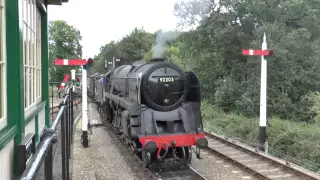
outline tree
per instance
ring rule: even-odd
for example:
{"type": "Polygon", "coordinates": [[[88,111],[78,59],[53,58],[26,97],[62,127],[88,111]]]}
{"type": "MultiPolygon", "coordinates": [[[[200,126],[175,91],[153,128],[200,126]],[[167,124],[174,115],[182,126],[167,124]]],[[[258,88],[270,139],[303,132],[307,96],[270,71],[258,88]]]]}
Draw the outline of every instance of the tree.
{"type": "Polygon", "coordinates": [[[274,56],[268,59],[268,114],[290,119],[304,121],[313,121],[314,111],[310,111],[311,104],[302,99],[311,92],[319,91],[320,85],[319,47],[320,43],[320,14],[318,1],[273,0],[269,1],[255,0],[225,0],[221,1],[205,0],[192,0],[188,2],[182,2],[175,5],[175,13],[180,19],[180,24],[189,27],[197,26],[193,30],[186,32],[187,36],[181,36],[179,46],[181,59],[198,74],[202,85],[202,91],[205,97],[215,104],[227,111],[236,111],[251,116],[256,116],[259,112],[260,68],[259,58],[241,56],[241,49],[250,47],[257,48],[261,47],[262,34],[266,31],[269,47],[275,51],[274,56]]]}
{"type": "Polygon", "coordinates": [[[152,44],[154,41],[154,35],[151,35],[153,34],[147,32],[143,29],[134,28],[132,32],[119,41],[118,46],[120,51],[124,57],[124,58],[128,63],[132,63],[134,61],[141,60],[144,56],[145,52],[146,54],[152,46],[152,44]]]}
{"type": "Polygon", "coordinates": [[[154,41],[154,35],[145,31],[144,29],[135,28],[132,32],[117,42],[113,41],[105,45],[100,48],[100,53],[93,58],[95,62],[93,66],[93,71],[101,73],[105,72],[105,59],[111,62],[113,57],[120,59],[120,62],[117,62],[117,66],[125,64],[130,64],[135,61],[143,59],[145,54],[150,50],[154,41]]]}
{"type": "Polygon", "coordinates": [[[71,67],[59,66],[54,66],[54,60],[57,58],[67,59],[72,58],[76,59],[78,58],[82,58],[82,46],[79,44],[82,38],[79,30],[74,27],[67,24],[67,22],[60,20],[55,21],[50,21],[49,24],[49,67],[50,81],[55,82],[61,82],[65,74],[70,73],[71,67]]]}

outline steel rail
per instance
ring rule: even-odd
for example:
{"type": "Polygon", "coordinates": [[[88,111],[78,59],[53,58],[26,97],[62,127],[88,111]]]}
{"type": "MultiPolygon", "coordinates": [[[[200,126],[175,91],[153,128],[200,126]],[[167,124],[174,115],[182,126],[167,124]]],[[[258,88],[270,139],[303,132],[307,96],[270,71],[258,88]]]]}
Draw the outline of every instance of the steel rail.
{"type": "MultiPolygon", "coordinates": [[[[278,159],[264,153],[264,152],[241,143],[233,140],[228,140],[231,139],[217,134],[205,131],[204,132],[208,139],[216,140],[224,144],[237,150],[237,151],[241,151],[247,154],[250,154],[251,156],[258,157],[262,160],[267,162],[271,165],[278,166],[276,167],[281,167],[285,170],[289,172],[291,172],[300,177],[303,177],[303,179],[318,180],[320,180],[320,175],[310,171],[292,163],[278,159]]],[[[226,153],[218,150],[220,149],[218,148],[211,148],[209,142],[209,145],[207,149],[212,152],[220,155],[245,169],[249,171],[256,176],[263,179],[271,179],[273,178],[257,170],[256,170],[252,167],[250,167],[244,163],[240,162],[242,161],[232,157],[226,153]]]]}

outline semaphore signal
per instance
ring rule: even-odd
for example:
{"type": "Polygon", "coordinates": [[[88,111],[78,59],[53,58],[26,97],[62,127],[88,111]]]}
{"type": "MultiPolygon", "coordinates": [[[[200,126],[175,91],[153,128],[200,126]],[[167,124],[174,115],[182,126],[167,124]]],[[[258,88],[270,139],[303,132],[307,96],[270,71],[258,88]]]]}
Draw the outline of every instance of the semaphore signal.
{"type": "Polygon", "coordinates": [[[259,126],[260,124],[260,130],[259,137],[260,147],[259,149],[266,152],[267,154],[267,148],[268,146],[266,133],[267,115],[267,60],[263,57],[266,56],[271,56],[273,55],[273,51],[269,50],[267,50],[267,44],[266,37],[265,33],[264,33],[262,45],[262,49],[261,50],[257,49],[246,49],[242,50],[242,54],[248,56],[261,56],[261,79],[260,100],[260,121],[259,126]]]}
{"type": "MultiPolygon", "coordinates": [[[[91,58],[87,59],[89,60],[83,59],[56,59],[55,61],[55,65],[58,66],[81,66],[82,68],[82,115],[82,131],[81,140],[82,144],[84,147],[88,147],[88,140],[89,142],[88,135],[88,118],[87,113],[88,109],[87,104],[87,68],[93,64],[93,59],[91,58]]],[[[74,82],[75,78],[75,71],[71,71],[72,75],[72,79],[74,82]]],[[[68,77],[69,79],[69,74],[68,77]]]]}
{"type": "Polygon", "coordinates": [[[65,87],[65,83],[68,82],[69,78],[69,74],[66,74],[63,80],[60,85],[60,89],[63,89],[65,87]]]}
{"type": "Polygon", "coordinates": [[[84,59],[56,59],[55,61],[55,65],[60,66],[79,66],[84,65],[88,62],[84,59]]]}
{"type": "Polygon", "coordinates": [[[273,52],[274,51],[266,50],[258,50],[248,49],[244,49],[243,51],[242,49],[242,53],[243,55],[254,56],[272,56],[273,52]]]}

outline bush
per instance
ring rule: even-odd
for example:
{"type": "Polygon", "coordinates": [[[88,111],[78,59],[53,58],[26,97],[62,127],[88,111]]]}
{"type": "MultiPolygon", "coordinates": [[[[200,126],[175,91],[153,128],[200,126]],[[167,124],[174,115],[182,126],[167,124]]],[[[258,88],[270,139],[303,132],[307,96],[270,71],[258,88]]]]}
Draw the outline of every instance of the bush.
{"type": "MultiPolygon", "coordinates": [[[[314,171],[318,171],[320,168],[320,129],[318,124],[314,123],[297,122],[285,120],[275,117],[270,118],[268,123],[267,132],[270,154],[283,158],[289,159],[292,162],[314,171]]],[[[205,101],[202,104],[202,113],[204,128],[209,131],[235,138],[243,139],[252,143],[257,143],[259,134],[259,118],[248,118],[240,114],[232,113],[225,113],[221,110],[205,101]]]]}

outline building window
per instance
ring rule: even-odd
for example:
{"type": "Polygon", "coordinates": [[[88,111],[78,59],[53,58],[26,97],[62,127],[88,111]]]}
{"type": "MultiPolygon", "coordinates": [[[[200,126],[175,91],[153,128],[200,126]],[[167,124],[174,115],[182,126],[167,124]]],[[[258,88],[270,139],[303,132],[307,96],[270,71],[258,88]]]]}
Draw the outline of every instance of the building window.
{"type": "Polygon", "coordinates": [[[5,21],[5,0],[0,0],[0,104],[0,129],[4,128],[7,124],[6,117],[6,108],[7,104],[6,91],[7,93],[6,86],[6,43],[5,36],[6,38],[5,32],[6,34],[5,21]]]}
{"type": "Polygon", "coordinates": [[[23,0],[22,7],[23,31],[23,48],[24,70],[24,106],[26,110],[30,108],[41,100],[41,15],[39,10],[37,9],[36,0],[23,0]]]}

